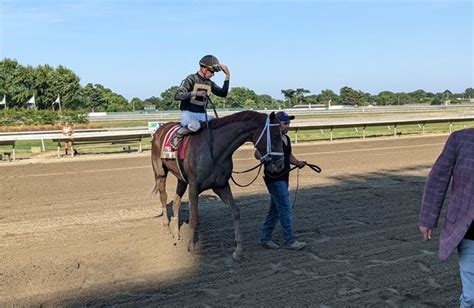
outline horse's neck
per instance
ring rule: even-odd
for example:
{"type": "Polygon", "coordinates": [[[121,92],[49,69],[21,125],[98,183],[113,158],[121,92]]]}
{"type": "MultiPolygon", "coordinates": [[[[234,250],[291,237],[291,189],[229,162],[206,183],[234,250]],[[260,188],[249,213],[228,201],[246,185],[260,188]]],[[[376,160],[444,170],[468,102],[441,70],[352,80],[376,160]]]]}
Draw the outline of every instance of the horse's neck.
{"type": "Polygon", "coordinates": [[[251,140],[251,137],[256,128],[255,122],[248,121],[248,123],[244,122],[234,123],[228,125],[220,129],[213,130],[213,151],[215,155],[224,158],[230,158],[235,151],[244,143],[251,140]]]}

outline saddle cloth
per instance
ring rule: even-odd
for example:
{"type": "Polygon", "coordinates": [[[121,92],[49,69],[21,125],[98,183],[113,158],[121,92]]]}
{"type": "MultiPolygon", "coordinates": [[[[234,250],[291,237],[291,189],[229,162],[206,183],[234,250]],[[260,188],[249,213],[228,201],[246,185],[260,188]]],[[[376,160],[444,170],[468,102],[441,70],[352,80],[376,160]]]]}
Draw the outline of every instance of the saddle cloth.
{"type": "Polygon", "coordinates": [[[161,156],[162,159],[176,159],[177,152],[178,154],[178,158],[182,160],[184,159],[185,153],[186,148],[189,141],[189,136],[185,136],[180,142],[176,151],[174,150],[173,149],[171,145],[171,141],[177,132],[181,127],[178,123],[177,125],[171,127],[166,134],[163,142],[161,156]]]}

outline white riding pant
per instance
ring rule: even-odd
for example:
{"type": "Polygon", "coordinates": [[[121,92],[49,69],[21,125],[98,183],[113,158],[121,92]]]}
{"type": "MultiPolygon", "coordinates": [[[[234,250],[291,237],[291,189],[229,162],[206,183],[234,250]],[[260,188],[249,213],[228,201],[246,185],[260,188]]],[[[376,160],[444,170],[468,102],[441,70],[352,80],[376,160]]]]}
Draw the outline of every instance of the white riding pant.
{"type": "MultiPolygon", "coordinates": [[[[190,112],[192,111],[183,110],[181,116],[181,126],[186,127],[193,132],[197,132],[201,127],[200,121],[201,122],[206,122],[206,114],[204,113],[190,112]]],[[[207,117],[209,121],[215,117],[208,115],[207,117]]]]}

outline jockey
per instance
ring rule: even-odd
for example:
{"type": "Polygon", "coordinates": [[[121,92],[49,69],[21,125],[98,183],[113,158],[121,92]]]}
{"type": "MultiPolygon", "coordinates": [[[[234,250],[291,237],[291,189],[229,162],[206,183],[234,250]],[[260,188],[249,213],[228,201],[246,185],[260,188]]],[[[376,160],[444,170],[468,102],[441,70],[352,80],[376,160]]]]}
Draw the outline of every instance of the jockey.
{"type": "MultiPolygon", "coordinates": [[[[181,119],[181,127],[171,141],[171,145],[175,149],[184,136],[190,133],[198,131],[201,126],[200,122],[206,122],[205,106],[207,105],[208,99],[211,93],[221,97],[226,97],[228,92],[230,79],[230,73],[227,66],[219,62],[215,56],[211,55],[205,55],[199,62],[200,68],[197,73],[189,75],[182,82],[175,95],[175,99],[180,101],[180,110],[182,110],[181,119]],[[225,79],[222,88],[217,85],[211,80],[215,73],[222,70],[225,74],[225,79]]],[[[211,119],[214,118],[210,116],[207,118],[211,119]]]]}

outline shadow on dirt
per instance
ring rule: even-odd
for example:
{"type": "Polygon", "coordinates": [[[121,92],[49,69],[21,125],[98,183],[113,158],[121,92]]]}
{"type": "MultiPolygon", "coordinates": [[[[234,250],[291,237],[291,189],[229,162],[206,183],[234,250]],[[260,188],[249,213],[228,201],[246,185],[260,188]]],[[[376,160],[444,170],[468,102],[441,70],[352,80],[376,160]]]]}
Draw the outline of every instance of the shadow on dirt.
{"type": "MultiPolygon", "coordinates": [[[[437,230],[432,242],[421,242],[418,232],[418,212],[425,178],[418,174],[426,174],[429,165],[401,170],[388,170],[383,172],[332,178],[333,184],[317,185],[299,190],[295,211],[295,231],[298,239],[306,241],[308,245],[303,251],[265,250],[257,244],[258,232],[268,208],[269,198],[268,194],[251,195],[235,199],[241,208],[241,224],[244,238],[245,258],[241,263],[234,263],[229,259],[233,248],[233,227],[230,212],[219,200],[205,194],[200,200],[199,251],[200,260],[191,276],[159,283],[159,277],[147,277],[143,283],[117,286],[100,286],[105,292],[89,292],[85,295],[57,303],[62,306],[181,306],[211,307],[216,306],[389,306],[444,307],[457,305],[460,288],[456,254],[442,264],[437,258],[437,242],[439,235],[437,230]]],[[[278,226],[274,233],[275,241],[281,243],[281,230],[278,226]]],[[[185,221],[188,214],[187,204],[183,204],[181,213],[185,221]]]]}

